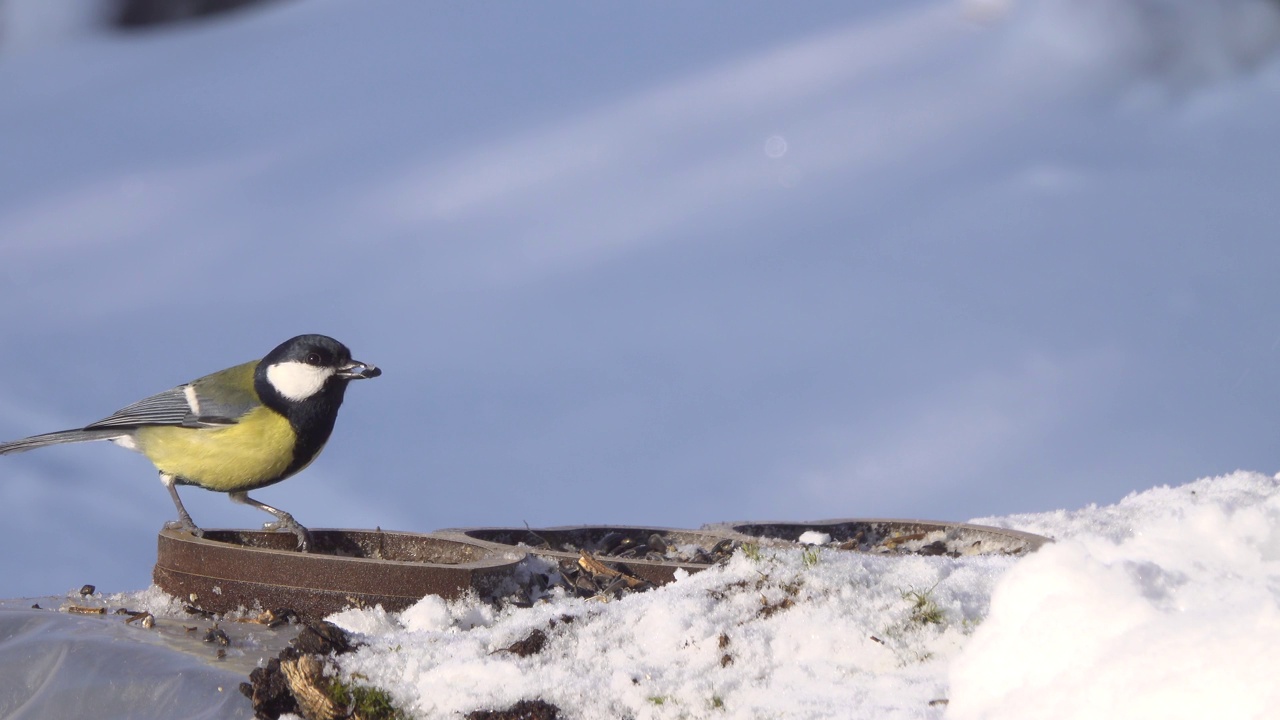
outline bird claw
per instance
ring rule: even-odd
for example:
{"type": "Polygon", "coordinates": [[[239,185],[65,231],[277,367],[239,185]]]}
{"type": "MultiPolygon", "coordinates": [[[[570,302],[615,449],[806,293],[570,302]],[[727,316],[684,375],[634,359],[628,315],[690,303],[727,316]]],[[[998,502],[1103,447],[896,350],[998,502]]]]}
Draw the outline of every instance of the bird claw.
{"type": "Polygon", "coordinates": [[[310,548],[310,538],[308,530],[287,514],[285,514],[276,521],[264,523],[263,529],[270,532],[281,531],[286,531],[291,532],[298,538],[298,550],[301,552],[308,552],[310,548]]]}
{"type": "Polygon", "coordinates": [[[173,530],[184,531],[189,533],[198,538],[203,538],[205,532],[188,519],[168,521],[163,528],[173,530]]]}

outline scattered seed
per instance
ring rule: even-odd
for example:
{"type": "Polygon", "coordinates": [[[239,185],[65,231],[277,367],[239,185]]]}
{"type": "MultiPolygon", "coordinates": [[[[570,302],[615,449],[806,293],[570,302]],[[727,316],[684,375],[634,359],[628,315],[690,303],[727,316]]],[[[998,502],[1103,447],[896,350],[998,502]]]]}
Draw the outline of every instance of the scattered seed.
{"type": "Polygon", "coordinates": [[[72,613],[90,615],[103,615],[107,612],[105,608],[94,608],[70,605],[66,608],[68,612],[72,613]]]}
{"type": "Polygon", "coordinates": [[[214,618],[216,614],[212,612],[199,608],[193,605],[188,604],[183,606],[184,612],[191,614],[206,620],[210,620],[214,618]]]}
{"type": "Polygon", "coordinates": [[[140,621],[141,626],[148,629],[153,628],[155,621],[154,617],[151,613],[144,611],[139,612],[133,612],[127,613],[131,616],[125,621],[127,625],[136,621],[140,621]]]}
{"type": "Polygon", "coordinates": [[[217,643],[224,646],[230,645],[230,639],[226,632],[214,625],[203,637],[203,641],[207,643],[217,643]]]}
{"type": "Polygon", "coordinates": [[[519,657],[527,657],[541,652],[545,646],[548,639],[546,633],[539,629],[534,629],[528,636],[511,644],[510,646],[496,650],[493,652],[509,652],[519,657]]]}

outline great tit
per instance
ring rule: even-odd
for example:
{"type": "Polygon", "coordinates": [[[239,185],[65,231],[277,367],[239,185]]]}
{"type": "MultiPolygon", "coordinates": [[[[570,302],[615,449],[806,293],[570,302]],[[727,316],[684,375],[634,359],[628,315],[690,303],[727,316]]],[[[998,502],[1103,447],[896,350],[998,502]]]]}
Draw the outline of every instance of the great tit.
{"type": "Polygon", "coordinates": [[[381,369],[353,359],[347,347],[328,336],[309,334],[286,340],[263,358],[229,368],[144,399],[83,428],[49,433],[0,444],[0,455],[63,443],[107,440],[145,455],[156,467],[178,511],[179,520],[167,525],[201,535],[177,494],[177,485],[191,485],[228,494],[232,501],[256,507],[277,518],[265,528],[293,531],[303,552],[309,548],[308,531],[288,513],[250,498],[247,492],[282,481],[308,466],[317,456],[330,436],[349,381],[380,376],[381,369]]]}

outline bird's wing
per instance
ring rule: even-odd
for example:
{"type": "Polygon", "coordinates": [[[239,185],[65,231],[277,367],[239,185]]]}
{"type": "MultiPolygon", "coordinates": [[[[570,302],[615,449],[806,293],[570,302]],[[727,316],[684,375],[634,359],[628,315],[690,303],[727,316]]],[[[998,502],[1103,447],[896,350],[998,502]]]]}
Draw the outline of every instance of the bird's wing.
{"type": "Polygon", "coordinates": [[[246,414],[262,405],[254,388],[254,375],[259,361],[254,360],[198,379],[188,384],[195,396],[199,408],[195,413],[196,421],[204,425],[218,425],[233,424],[246,414]]]}
{"type": "Polygon", "coordinates": [[[191,409],[186,396],[184,385],[146,398],[128,406],[103,419],[89,425],[84,429],[95,429],[113,427],[133,427],[143,425],[186,425],[192,415],[191,409]]]}
{"type": "Polygon", "coordinates": [[[116,412],[108,417],[88,425],[85,429],[155,425],[175,425],[189,427],[205,427],[234,424],[244,415],[261,404],[253,388],[253,372],[258,362],[255,361],[227,369],[143,399],[116,412]]]}

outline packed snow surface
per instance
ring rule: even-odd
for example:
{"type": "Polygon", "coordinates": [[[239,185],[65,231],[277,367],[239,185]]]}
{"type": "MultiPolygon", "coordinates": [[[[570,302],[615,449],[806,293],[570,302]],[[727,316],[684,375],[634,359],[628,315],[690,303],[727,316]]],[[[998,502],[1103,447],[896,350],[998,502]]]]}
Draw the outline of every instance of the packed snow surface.
{"type": "Polygon", "coordinates": [[[1258,473],[1239,473],[1132,494],[1115,505],[977,520],[981,523],[1040,533],[1057,539],[1029,557],[880,557],[828,549],[739,551],[726,565],[681,578],[660,589],[609,601],[554,597],[529,609],[494,609],[473,599],[450,603],[431,596],[399,614],[373,609],[345,611],[329,618],[368,641],[365,648],[341,659],[344,676],[383,687],[417,717],[447,718],[479,708],[503,708],[536,697],[560,707],[566,718],[936,718],[1008,720],[1075,718],[1280,718],[1280,691],[1274,677],[1280,665],[1280,481],[1258,473]],[[504,650],[538,629],[550,637],[544,651],[524,658],[504,650]]]}

